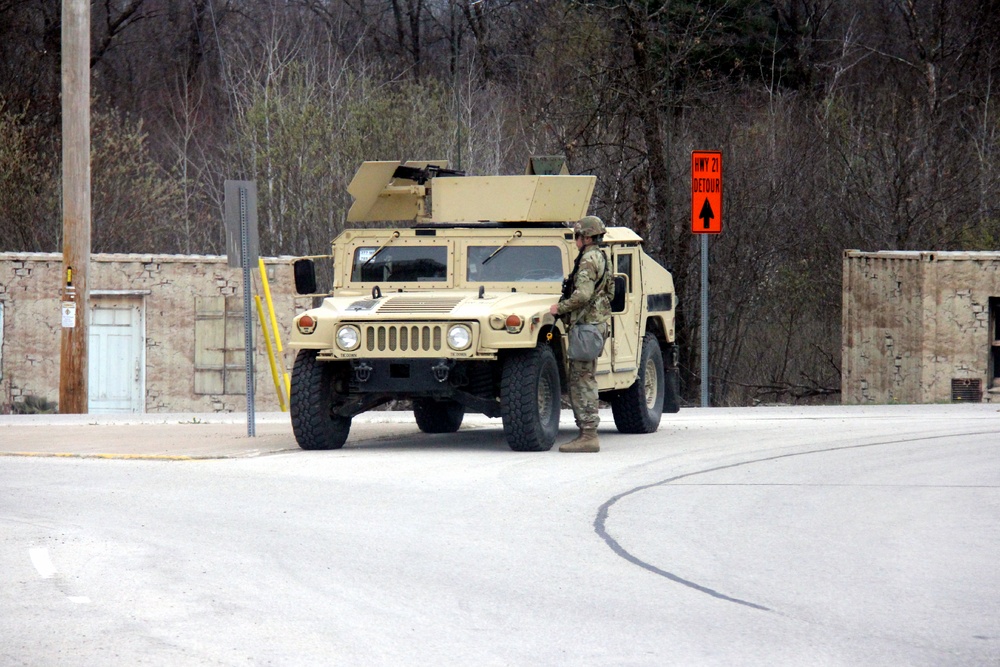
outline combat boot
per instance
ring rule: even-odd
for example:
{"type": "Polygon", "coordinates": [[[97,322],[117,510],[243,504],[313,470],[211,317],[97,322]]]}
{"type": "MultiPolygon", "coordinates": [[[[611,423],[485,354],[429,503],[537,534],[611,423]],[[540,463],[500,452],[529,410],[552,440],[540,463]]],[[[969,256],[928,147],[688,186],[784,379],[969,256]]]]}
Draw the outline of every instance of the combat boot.
{"type": "Polygon", "coordinates": [[[597,452],[600,450],[598,437],[594,428],[581,429],[579,435],[573,440],[560,446],[559,451],[564,453],[591,452],[597,452]]]}

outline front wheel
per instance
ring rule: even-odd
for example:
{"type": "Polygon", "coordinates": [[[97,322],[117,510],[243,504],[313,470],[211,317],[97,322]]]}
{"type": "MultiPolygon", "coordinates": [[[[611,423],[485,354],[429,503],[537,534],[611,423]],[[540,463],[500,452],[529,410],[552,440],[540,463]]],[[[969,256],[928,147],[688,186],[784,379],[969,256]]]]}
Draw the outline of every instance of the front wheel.
{"type": "Polygon", "coordinates": [[[654,433],[658,428],[663,409],[665,390],[665,380],[662,355],[658,342],[653,334],[647,334],[643,340],[639,371],[636,381],[627,389],[617,394],[611,401],[612,412],[615,424],[620,433],[654,433]]]}
{"type": "Polygon", "coordinates": [[[294,436],[300,447],[305,450],[322,450],[339,449],[345,444],[351,427],[351,418],[334,415],[332,411],[334,403],[333,370],[331,364],[317,361],[317,350],[300,350],[296,357],[292,373],[289,409],[294,436]]]}
{"type": "Polygon", "coordinates": [[[561,402],[561,395],[558,366],[555,355],[549,346],[543,345],[535,349],[515,352],[508,356],[503,365],[500,398],[502,422],[506,438],[511,449],[515,451],[543,451],[551,449],[558,431],[561,402]]]}
{"type": "Polygon", "coordinates": [[[464,418],[464,407],[458,402],[449,400],[441,401],[436,401],[432,399],[414,399],[413,406],[414,417],[417,425],[422,432],[432,434],[453,433],[459,430],[464,418]]]}

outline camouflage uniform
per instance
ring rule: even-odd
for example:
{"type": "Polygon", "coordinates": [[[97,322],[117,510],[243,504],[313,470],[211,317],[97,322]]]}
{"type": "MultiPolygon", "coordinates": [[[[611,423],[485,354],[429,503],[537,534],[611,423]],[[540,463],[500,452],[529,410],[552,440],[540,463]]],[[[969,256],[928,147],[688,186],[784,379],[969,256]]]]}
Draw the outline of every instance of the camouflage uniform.
{"type": "MultiPolygon", "coordinates": [[[[591,244],[584,247],[581,253],[571,295],[558,303],[558,314],[564,317],[570,327],[583,323],[599,325],[607,337],[607,328],[611,315],[610,302],[613,290],[613,279],[609,260],[599,246],[591,244]]],[[[600,421],[598,410],[598,390],[595,375],[596,361],[569,360],[569,394],[577,426],[583,431],[596,429],[600,421]]]]}

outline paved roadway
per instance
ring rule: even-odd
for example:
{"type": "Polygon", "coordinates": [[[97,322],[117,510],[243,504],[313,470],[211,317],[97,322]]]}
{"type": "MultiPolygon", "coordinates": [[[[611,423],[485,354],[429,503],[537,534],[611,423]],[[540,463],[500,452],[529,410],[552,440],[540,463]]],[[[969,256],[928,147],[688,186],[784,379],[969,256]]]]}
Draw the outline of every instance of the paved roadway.
{"type": "Polygon", "coordinates": [[[284,416],[262,414],[257,439],[246,438],[243,417],[150,416],[127,425],[96,417],[0,418],[0,453],[0,481],[0,665],[1000,665],[1000,412],[991,405],[800,408],[690,409],[665,417],[658,434],[622,437],[606,422],[600,455],[510,452],[496,420],[472,419],[457,435],[429,436],[418,433],[406,415],[379,414],[359,421],[343,451],[297,451],[284,416]]]}

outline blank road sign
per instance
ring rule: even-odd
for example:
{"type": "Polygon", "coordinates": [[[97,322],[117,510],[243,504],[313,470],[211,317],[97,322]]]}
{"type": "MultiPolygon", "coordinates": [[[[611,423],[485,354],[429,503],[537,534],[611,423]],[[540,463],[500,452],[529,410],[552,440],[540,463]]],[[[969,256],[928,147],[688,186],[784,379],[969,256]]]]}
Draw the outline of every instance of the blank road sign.
{"type": "Polygon", "coordinates": [[[722,230],[722,151],[692,151],[692,232],[698,234],[720,234],[722,230]]]}

